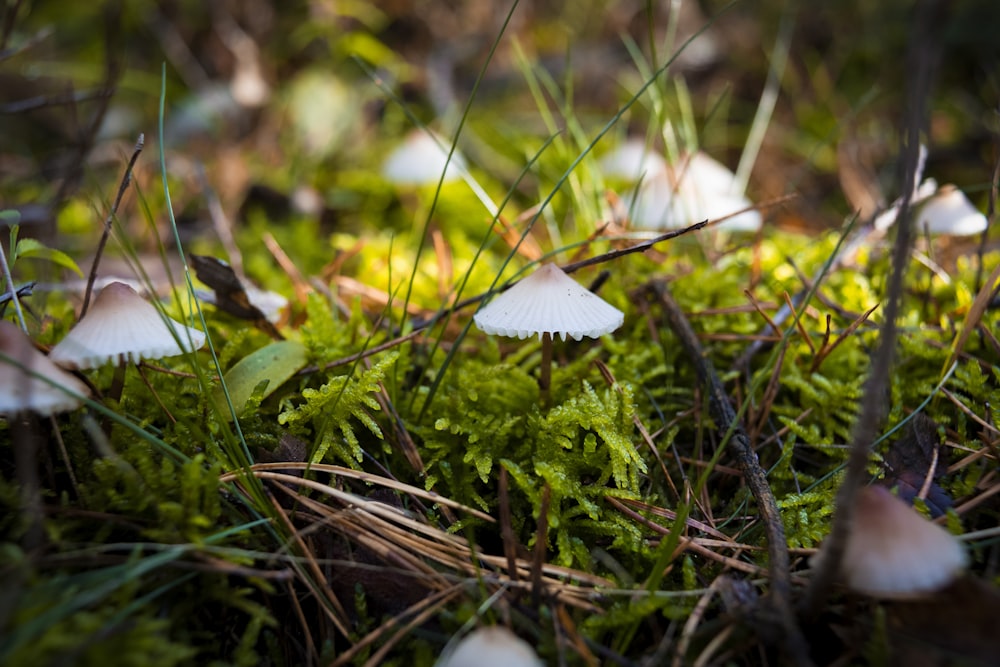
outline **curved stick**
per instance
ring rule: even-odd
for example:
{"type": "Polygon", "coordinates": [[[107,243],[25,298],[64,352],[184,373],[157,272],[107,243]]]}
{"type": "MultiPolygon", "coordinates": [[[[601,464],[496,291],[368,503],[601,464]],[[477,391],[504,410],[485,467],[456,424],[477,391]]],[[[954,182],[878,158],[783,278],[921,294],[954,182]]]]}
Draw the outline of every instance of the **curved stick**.
{"type": "Polygon", "coordinates": [[[732,432],[728,445],[744,475],[745,482],[755,498],[766,531],[768,547],[771,602],[783,635],[784,648],[791,665],[811,665],[808,647],[797,621],[793,604],[788,548],[780,512],[763,470],[715,369],[704,353],[691,324],[663,281],[654,281],[651,287],[664,311],[668,322],[696,367],[697,374],[708,395],[712,417],[721,432],[732,432]]]}

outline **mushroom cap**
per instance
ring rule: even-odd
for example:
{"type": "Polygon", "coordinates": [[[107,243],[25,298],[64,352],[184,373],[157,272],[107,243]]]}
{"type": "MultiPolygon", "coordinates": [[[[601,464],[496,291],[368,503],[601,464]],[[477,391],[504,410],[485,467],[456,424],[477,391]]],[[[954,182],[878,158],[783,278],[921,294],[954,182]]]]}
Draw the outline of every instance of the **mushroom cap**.
{"type": "MultiPolygon", "coordinates": [[[[884,487],[876,485],[862,489],[858,496],[851,533],[848,538],[841,566],[843,578],[850,589],[873,597],[890,598],[910,598],[937,590],[951,582],[967,563],[965,551],[955,538],[942,527],[926,519],[884,487]]],[[[822,549],[816,557],[822,559],[822,549]]]]}
{"type": "MultiPolygon", "coordinates": [[[[975,208],[962,191],[952,184],[947,184],[939,187],[934,179],[926,179],[915,191],[911,202],[916,211],[916,229],[918,233],[926,232],[930,234],[959,236],[978,234],[985,230],[988,224],[986,217],[979,210],[975,208]]],[[[899,203],[897,202],[875,218],[874,225],[877,230],[885,230],[895,223],[899,212],[899,203]]]]}
{"type": "Polygon", "coordinates": [[[487,333],[523,339],[536,334],[540,336],[544,333],[581,340],[585,336],[595,338],[613,331],[623,324],[624,313],[577,283],[554,264],[545,264],[529,276],[498,296],[475,315],[474,320],[479,329],[487,333]]]}
{"type": "Polygon", "coordinates": [[[137,363],[142,359],[156,359],[173,356],[200,348],[206,342],[204,333],[162,316],[158,310],[127,285],[115,282],[102,289],[87,313],[51,351],[50,358],[55,362],[66,367],[83,369],[94,368],[113,360],[122,362],[129,361],[137,363]]]}
{"type": "MultiPolygon", "coordinates": [[[[689,157],[679,174],[680,182],[678,189],[684,212],[688,214],[684,224],[689,224],[702,219],[717,219],[727,216],[752,204],[748,198],[736,191],[736,176],[729,169],[703,152],[699,151],[689,157]]],[[[729,218],[718,224],[716,228],[734,231],[756,231],[762,224],[760,212],[756,210],[749,210],[729,218]]]]}
{"type": "Polygon", "coordinates": [[[419,129],[410,132],[402,144],[392,151],[382,166],[382,173],[385,179],[397,185],[413,186],[436,184],[444,171],[444,182],[457,180],[466,165],[464,157],[456,149],[448,162],[448,142],[442,140],[428,131],[419,129]]]}
{"type": "MultiPolygon", "coordinates": [[[[618,153],[614,152],[602,160],[602,168],[607,175],[635,178],[642,177],[638,186],[624,198],[631,212],[631,220],[636,227],[648,229],[679,228],[701,220],[722,218],[752,205],[750,200],[735,190],[736,182],[735,175],[722,164],[700,151],[681,160],[680,164],[670,168],[657,156],[644,153],[645,148],[637,142],[627,142],[618,153]]],[[[726,219],[718,224],[717,228],[735,231],[754,231],[760,228],[763,219],[757,210],[749,210],[726,219]]]]}
{"type": "Polygon", "coordinates": [[[636,139],[630,139],[602,157],[599,163],[599,167],[602,174],[607,177],[625,179],[631,181],[645,181],[661,174],[667,174],[668,166],[663,157],[653,151],[643,141],[636,139]]]}
{"type": "Polygon", "coordinates": [[[969,235],[980,233],[987,228],[987,219],[979,210],[975,208],[962,191],[951,184],[942,186],[933,196],[926,199],[920,208],[917,220],[917,230],[921,232],[925,230],[930,234],[969,235]]]}
{"type": "Polygon", "coordinates": [[[77,378],[56,366],[52,361],[33,346],[30,340],[17,326],[7,321],[0,321],[0,351],[6,358],[0,357],[0,414],[9,415],[29,411],[45,416],[79,407],[82,401],[67,391],[84,396],[90,395],[88,387],[77,378]],[[23,365],[24,369],[8,362],[7,357],[23,365]],[[42,376],[55,384],[34,376],[30,373],[42,376]]]}
{"type": "Polygon", "coordinates": [[[449,650],[445,651],[436,663],[436,667],[542,667],[543,664],[532,647],[503,626],[479,627],[470,633],[449,650]]]}

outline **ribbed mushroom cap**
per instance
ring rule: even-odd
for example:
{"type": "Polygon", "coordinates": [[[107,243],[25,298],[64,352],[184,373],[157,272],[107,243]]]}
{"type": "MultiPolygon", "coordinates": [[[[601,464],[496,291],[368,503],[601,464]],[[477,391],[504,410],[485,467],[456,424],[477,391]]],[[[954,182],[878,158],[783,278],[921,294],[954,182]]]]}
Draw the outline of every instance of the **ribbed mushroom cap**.
{"type": "Polygon", "coordinates": [[[502,626],[492,626],[475,629],[455,645],[453,649],[444,653],[436,663],[436,667],[542,667],[543,664],[532,647],[527,643],[502,626]]]}
{"type": "MultiPolygon", "coordinates": [[[[864,488],[859,494],[852,526],[841,565],[841,573],[848,587],[854,591],[881,598],[911,598],[940,589],[952,581],[967,563],[965,551],[955,538],[943,528],[929,521],[881,485],[864,488]]],[[[822,549],[815,558],[823,559],[822,549]]]]}
{"type": "Polygon", "coordinates": [[[579,341],[585,336],[595,338],[613,331],[623,324],[624,316],[622,312],[577,283],[554,264],[546,264],[499,296],[474,315],[475,324],[485,333],[513,337],[521,339],[545,333],[565,339],[569,337],[579,341]]]}
{"type": "Polygon", "coordinates": [[[397,185],[419,186],[437,183],[444,171],[446,182],[456,180],[460,177],[460,171],[466,167],[464,157],[456,150],[448,162],[448,142],[441,140],[427,131],[418,129],[410,132],[402,144],[393,151],[383,164],[382,173],[385,179],[397,185]]]}
{"type": "Polygon", "coordinates": [[[82,403],[79,399],[67,393],[63,388],[78,395],[86,396],[90,393],[88,387],[75,377],[56,366],[50,359],[36,349],[18,327],[7,321],[0,321],[0,352],[7,358],[0,358],[0,414],[9,415],[30,411],[45,416],[77,408],[82,403]],[[54,382],[56,386],[30,374],[35,373],[54,382]],[[23,369],[10,362],[7,357],[23,365],[23,369]]]}
{"type": "Polygon", "coordinates": [[[66,367],[84,369],[95,368],[111,361],[120,362],[131,361],[137,363],[142,359],[156,359],[173,356],[200,348],[205,343],[205,334],[171,319],[162,317],[155,307],[140,296],[129,286],[116,282],[108,285],[101,291],[86,314],[52,350],[49,356],[53,361],[66,367]]]}

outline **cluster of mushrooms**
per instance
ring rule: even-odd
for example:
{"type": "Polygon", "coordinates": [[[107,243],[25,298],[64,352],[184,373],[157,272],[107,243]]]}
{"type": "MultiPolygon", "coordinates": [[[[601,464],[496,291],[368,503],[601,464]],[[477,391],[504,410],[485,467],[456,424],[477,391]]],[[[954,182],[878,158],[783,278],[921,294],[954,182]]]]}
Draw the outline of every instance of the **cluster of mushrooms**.
{"type": "Polygon", "coordinates": [[[44,416],[76,409],[91,392],[85,383],[67,371],[93,369],[112,362],[123,365],[129,362],[138,363],[144,359],[160,359],[198,350],[205,343],[205,333],[166,317],[128,285],[120,282],[112,282],[102,289],[88,311],[47,356],[36,349],[28,337],[10,321],[0,321],[0,350],[5,357],[0,367],[0,414],[9,415],[30,412],[44,416]]]}
{"type": "MultiPolygon", "coordinates": [[[[12,323],[0,320],[0,414],[9,418],[28,412],[46,416],[78,408],[91,392],[86,384],[69,372],[188,353],[203,347],[206,334],[168,318],[126,284],[112,281],[100,293],[89,310],[47,357],[12,323]]],[[[950,533],[926,519],[882,486],[875,485],[861,491],[840,574],[848,589],[877,598],[906,598],[932,593],[949,584],[967,566],[966,552],[950,533]]],[[[476,312],[474,322],[486,333],[523,339],[537,334],[542,342],[539,386],[544,393],[549,387],[553,338],[597,338],[614,331],[624,323],[624,313],[577,283],[554,264],[545,264],[476,312]]],[[[605,158],[601,166],[609,175],[631,177],[640,181],[632,195],[633,214],[649,227],[676,226],[678,217],[690,220],[691,209],[701,212],[694,218],[733,216],[728,223],[732,229],[753,230],[761,224],[757,211],[738,212],[750,203],[733,189],[731,172],[701,153],[689,156],[681,170],[671,168],[633,141],[605,158]],[[698,178],[712,182],[709,187],[688,185],[698,178]]],[[[439,667],[535,667],[542,664],[532,647],[503,627],[482,627],[451,643],[438,662],[439,667]]],[[[424,181],[426,170],[453,179],[466,165],[457,151],[449,160],[439,141],[422,132],[410,136],[401,155],[392,155],[383,169],[387,179],[410,184],[424,181]]],[[[975,233],[986,221],[957,190],[927,181],[914,198],[923,205],[920,223],[932,233],[975,233]]],[[[875,223],[882,229],[896,221],[892,208],[875,223]]]]}

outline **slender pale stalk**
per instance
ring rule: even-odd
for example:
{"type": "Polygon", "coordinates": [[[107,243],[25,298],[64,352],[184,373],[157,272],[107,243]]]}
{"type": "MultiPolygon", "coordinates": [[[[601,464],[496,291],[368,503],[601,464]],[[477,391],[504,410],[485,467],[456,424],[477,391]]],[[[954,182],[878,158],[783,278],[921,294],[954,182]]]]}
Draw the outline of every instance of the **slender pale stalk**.
{"type": "Polygon", "coordinates": [[[553,346],[552,335],[548,332],[542,333],[542,356],[538,383],[543,401],[547,403],[549,395],[549,391],[551,380],[551,371],[553,346]]]}

